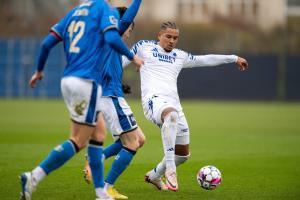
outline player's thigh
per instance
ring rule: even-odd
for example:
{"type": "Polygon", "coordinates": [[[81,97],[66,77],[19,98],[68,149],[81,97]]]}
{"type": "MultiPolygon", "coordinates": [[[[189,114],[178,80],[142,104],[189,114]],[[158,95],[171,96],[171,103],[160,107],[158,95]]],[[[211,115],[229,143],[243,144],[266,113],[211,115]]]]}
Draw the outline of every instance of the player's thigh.
{"type": "Polygon", "coordinates": [[[106,136],[106,129],[104,117],[102,112],[99,112],[98,114],[96,126],[94,134],[92,135],[92,139],[96,140],[97,141],[104,141],[106,136]]]}
{"type": "MultiPolygon", "coordinates": [[[[76,122],[72,121],[71,124],[71,134],[70,139],[74,141],[78,146],[80,149],[84,148],[87,144],[89,140],[93,134],[95,130],[95,127],[93,126],[88,125],[84,124],[80,124],[76,122]]],[[[98,140],[101,141],[103,140],[98,140]]]]}
{"type": "MultiPolygon", "coordinates": [[[[61,80],[61,87],[62,95],[64,99],[66,105],[69,111],[71,119],[78,124],[82,124],[86,125],[95,126],[96,124],[97,114],[99,110],[99,99],[101,95],[101,87],[97,84],[95,82],[75,77],[66,77],[61,80]]],[[[75,130],[81,131],[80,128],[75,130]]]]}
{"type": "Polygon", "coordinates": [[[119,138],[120,135],[124,133],[129,132],[137,128],[138,127],[135,118],[131,109],[124,98],[122,97],[102,97],[100,103],[101,107],[101,111],[103,114],[106,125],[109,130],[114,138],[115,139],[119,138]]]}
{"type": "Polygon", "coordinates": [[[143,106],[145,117],[150,121],[151,121],[156,124],[156,125],[161,126],[163,122],[162,119],[162,113],[167,109],[172,109],[176,110],[176,106],[175,106],[167,99],[163,97],[159,96],[154,96],[150,98],[147,101],[143,102],[143,106]]]}

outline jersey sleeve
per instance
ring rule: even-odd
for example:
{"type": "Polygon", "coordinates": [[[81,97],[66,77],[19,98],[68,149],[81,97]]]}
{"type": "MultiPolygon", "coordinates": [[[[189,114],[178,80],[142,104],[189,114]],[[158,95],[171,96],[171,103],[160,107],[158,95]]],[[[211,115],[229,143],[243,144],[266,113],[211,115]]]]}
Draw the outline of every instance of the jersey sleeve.
{"type": "Polygon", "coordinates": [[[53,33],[55,32],[51,32],[43,41],[41,45],[41,48],[39,53],[37,67],[37,71],[39,71],[40,72],[44,70],[44,67],[49,54],[50,50],[61,41],[56,37],[58,36],[53,33]]]}
{"type": "Polygon", "coordinates": [[[52,27],[50,31],[51,32],[58,38],[56,39],[63,40],[63,35],[66,24],[66,20],[67,21],[64,17],[63,19],[52,27]]]}
{"type": "Polygon", "coordinates": [[[105,3],[103,7],[103,15],[101,19],[101,27],[100,27],[102,32],[106,32],[108,30],[113,29],[117,29],[118,31],[118,27],[119,15],[116,9],[110,6],[106,3],[105,3]]]}
{"type": "Polygon", "coordinates": [[[233,55],[219,55],[215,54],[205,55],[193,55],[189,53],[184,52],[185,56],[185,59],[183,64],[183,68],[200,67],[204,67],[217,66],[223,64],[234,63],[237,61],[238,57],[239,56],[233,55]]]}
{"type": "Polygon", "coordinates": [[[125,68],[132,62],[125,56],[122,56],[122,67],[125,68]]]}
{"type": "MultiPolygon", "coordinates": [[[[144,42],[143,40],[142,40],[138,42],[134,45],[133,46],[130,50],[134,55],[139,55],[137,56],[142,57],[141,54],[140,49],[141,49],[144,42]]],[[[125,68],[132,62],[129,59],[124,56],[122,56],[122,64],[123,68],[125,68]]]]}
{"type": "Polygon", "coordinates": [[[130,5],[126,11],[123,16],[120,20],[119,27],[119,31],[121,35],[124,33],[133,22],[135,17],[137,14],[142,1],[143,0],[133,0],[132,4],[130,5]]]}
{"type": "Polygon", "coordinates": [[[60,21],[60,22],[56,24],[51,28],[50,32],[54,32],[53,33],[58,39],[63,40],[62,37],[63,39],[62,35],[63,36],[64,25],[62,21],[60,21]]]}
{"type": "Polygon", "coordinates": [[[58,23],[51,27],[50,33],[51,32],[52,32],[58,40],[62,41],[63,40],[64,32],[65,28],[66,30],[66,26],[68,26],[68,20],[73,13],[74,13],[74,9],[72,10],[63,17],[58,23]]]}

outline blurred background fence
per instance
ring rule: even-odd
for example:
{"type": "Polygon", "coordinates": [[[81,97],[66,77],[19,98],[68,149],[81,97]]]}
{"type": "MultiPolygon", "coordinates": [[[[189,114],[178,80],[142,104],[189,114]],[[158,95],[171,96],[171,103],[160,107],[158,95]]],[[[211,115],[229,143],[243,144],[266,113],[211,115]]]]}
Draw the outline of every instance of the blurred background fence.
{"type": "MultiPolygon", "coordinates": [[[[242,55],[250,61],[251,69],[246,73],[241,73],[232,65],[209,68],[203,68],[183,69],[179,77],[178,83],[180,95],[185,98],[234,99],[246,99],[275,100],[279,98],[280,86],[280,57],[277,55],[265,55],[242,55]]],[[[0,60],[1,64],[0,73],[0,97],[60,97],[60,81],[65,63],[65,60],[62,45],[53,49],[48,60],[45,72],[46,76],[37,88],[34,90],[29,89],[28,85],[28,81],[35,69],[35,65],[36,59],[39,49],[40,40],[32,38],[27,39],[1,39],[0,44],[1,48],[0,53],[0,60]]],[[[300,100],[300,56],[287,56],[285,61],[285,76],[283,77],[284,99],[289,100],[300,100]]],[[[126,74],[126,82],[128,82],[135,88],[134,97],[138,96],[139,77],[133,70],[129,70],[126,74]]]]}
{"type": "MultiPolygon", "coordinates": [[[[140,12],[136,19],[136,27],[130,40],[129,46],[141,39],[155,40],[161,21],[170,20],[177,22],[180,28],[180,39],[177,47],[194,54],[235,54],[247,58],[251,67],[247,73],[241,73],[231,65],[212,68],[183,69],[178,80],[179,92],[182,98],[225,99],[274,100],[300,101],[300,0],[167,0],[144,0],[140,12]]],[[[46,76],[34,91],[28,88],[28,82],[36,67],[36,59],[38,54],[41,38],[46,35],[50,27],[58,21],[78,0],[54,0],[50,1],[30,0],[0,0],[0,10],[2,14],[0,21],[0,98],[22,98],[26,97],[47,98],[55,98],[60,97],[60,79],[65,64],[65,60],[62,46],[53,49],[50,54],[45,71],[46,76]]],[[[139,97],[139,77],[134,70],[125,70],[124,79],[133,87],[133,97],[139,97]]],[[[114,5],[128,5],[130,0],[123,1],[113,0],[114,5]]]]}

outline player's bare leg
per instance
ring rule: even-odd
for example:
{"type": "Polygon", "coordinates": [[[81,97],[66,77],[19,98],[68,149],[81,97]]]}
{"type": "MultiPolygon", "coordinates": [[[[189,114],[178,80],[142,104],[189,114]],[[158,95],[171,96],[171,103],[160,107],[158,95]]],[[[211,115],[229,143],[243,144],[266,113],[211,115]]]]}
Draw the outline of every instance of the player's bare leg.
{"type": "Polygon", "coordinates": [[[113,163],[109,173],[105,181],[105,187],[107,191],[113,198],[118,199],[128,199],[128,197],[124,195],[119,193],[114,187],[114,184],[117,179],[123,172],[127,167],[131,161],[133,157],[137,151],[141,146],[140,142],[144,143],[144,138],[142,133],[140,129],[136,127],[136,129],[127,133],[120,135],[120,137],[123,147],[121,151],[117,154],[118,159],[116,159],[113,163]]]}
{"type": "Polygon", "coordinates": [[[139,126],[138,129],[138,138],[139,148],[140,148],[144,145],[146,138],[141,129],[140,128],[139,126]]]}
{"type": "MultiPolygon", "coordinates": [[[[96,130],[95,130],[97,135],[106,135],[106,128],[104,119],[102,113],[99,113],[98,122],[97,120],[96,130]]],[[[85,157],[84,169],[83,170],[84,175],[84,179],[89,185],[92,181],[92,177],[89,164],[87,154],[85,157]]],[[[138,144],[138,145],[140,149],[144,144],[146,138],[145,137],[145,136],[140,128],[140,127],[137,128],[138,144]]],[[[108,159],[104,156],[103,154],[103,159],[108,159]]],[[[115,155],[117,155],[116,153],[115,155]]]]}
{"type": "MultiPolygon", "coordinates": [[[[133,133],[129,134],[125,134],[120,136],[121,141],[123,146],[129,149],[135,149],[135,151],[136,151],[143,146],[145,141],[145,137],[141,129],[138,127],[133,133]],[[132,136],[130,135],[133,134],[132,136]]],[[[106,183],[107,191],[110,195],[116,199],[127,199],[129,198],[125,195],[120,193],[113,185],[107,184],[106,183]]]]}

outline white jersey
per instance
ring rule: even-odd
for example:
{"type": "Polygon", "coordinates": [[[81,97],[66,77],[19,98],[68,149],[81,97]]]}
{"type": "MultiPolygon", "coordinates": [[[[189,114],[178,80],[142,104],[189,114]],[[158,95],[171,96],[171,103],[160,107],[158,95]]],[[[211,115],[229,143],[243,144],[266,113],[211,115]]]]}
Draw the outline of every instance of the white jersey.
{"type": "MultiPolygon", "coordinates": [[[[140,67],[141,91],[142,100],[144,103],[148,99],[155,95],[160,96],[164,96],[174,100],[174,102],[180,106],[179,98],[177,88],[177,79],[180,72],[182,68],[214,66],[223,64],[236,62],[238,57],[234,55],[207,55],[195,56],[188,53],[179,49],[174,49],[170,52],[166,52],[159,44],[158,42],[154,41],[142,40],[135,44],[132,48],[132,52],[140,57],[144,60],[144,64],[140,67]]],[[[127,66],[130,62],[123,55],[123,66],[127,66]]]]}

